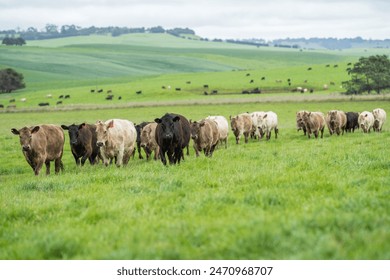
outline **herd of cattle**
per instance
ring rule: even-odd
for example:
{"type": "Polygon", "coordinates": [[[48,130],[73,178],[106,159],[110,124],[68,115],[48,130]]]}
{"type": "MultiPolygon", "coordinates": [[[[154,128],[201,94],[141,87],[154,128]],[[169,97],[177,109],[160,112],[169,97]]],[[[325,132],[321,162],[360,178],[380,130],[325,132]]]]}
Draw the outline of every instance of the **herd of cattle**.
{"type": "MultiPolygon", "coordinates": [[[[227,148],[229,126],[226,118],[222,116],[210,116],[199,121],[188,121],[183,115],[168,113],[152,122],[146,122],[136,125],[127,120],[115,119],[105,121],[98,121],[94,124],[66,125],[41,125],[16,129],[10,129],[12,133],[19,136],[23,154],[37,176],[43,165],[46,164],[46,174],[50,174],[50,162],[54,160],[56,173],[63,169],[62,157],[65,139],[64,130],[68,131],[71,150],[77,165],[84,165],[87,159],[92,165],[101,162],[106,165],[114,163],[119,167],[128,163],[138,149],[138,157],[142,160],[141,147],[145,153],[148,160],[154,152],[154,160],[160,158],[163,164],[167,165],[167,157],[170,164],[180,163],[184,156],[184,149],[189,156],[189,143],[192,138],[195,152],[197,157],[201,151],[208,157],[212,156],[217,144],[223,145],[227,148]]],[[[325,126],[326,124],[331,135],[335,133],[339,135],[360,128],[367,134],[372,129],[377,132],[381,131],[386,118],[386,112],[378,107],[371,112],[365,111],[361,113],[347,112],[336,110],[329,111],[326,116],[320,112],[300,111],[296,113],[296,123],[298,131],[302,130],[310,139],[312,133],[317,139],[320,133],[322,139],[325,126]]],[[[236,139],[236,144],[240,144],[240,138],[244,135],[246,144],[249,137],[261,139],[265,136],[270,141],[272,129],[277,139],[278,131],[278,115],[272,111],[262,112],[244,113],[234,116],[230,116],[231,129],[236,139]]]]}

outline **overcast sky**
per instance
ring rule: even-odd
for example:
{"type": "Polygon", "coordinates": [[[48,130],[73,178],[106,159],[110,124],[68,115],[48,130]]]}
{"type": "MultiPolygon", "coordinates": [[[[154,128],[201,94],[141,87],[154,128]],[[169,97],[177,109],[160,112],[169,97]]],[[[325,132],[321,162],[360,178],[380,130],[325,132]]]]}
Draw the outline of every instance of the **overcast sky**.
{"type": "Polygon", "coordinates": [[[83,27],[95,26],[100,27],[106,26],[151,27],[160,25],[165,28],[182,27],[187,27],[195,30],[198,35],[212,39],[217,38],[262,38],[266,39],[306,37],[335,37],[340,38],[360,36],[367,39],[384,39],[390,37],[390,0],[313,0],[309,1],[303,0],[192,0],[188,1],[182,0],[67,0],[63,1],[47,0],[0,0],[0,30],[34,27],[41,29],[48,23],[55,24],[59,26],[73,24],[83,27]]]}

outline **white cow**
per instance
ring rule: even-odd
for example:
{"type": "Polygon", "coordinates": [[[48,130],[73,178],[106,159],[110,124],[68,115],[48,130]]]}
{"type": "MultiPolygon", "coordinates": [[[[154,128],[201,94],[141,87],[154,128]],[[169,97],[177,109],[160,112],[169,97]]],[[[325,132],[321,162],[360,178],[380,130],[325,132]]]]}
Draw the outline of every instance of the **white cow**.
{"type": "Polygon", "coordinates": [[[369,133],[374,124],[374,117],[372,113],[367,111],[365,111],[359,114],[358,121],[359,127],[361,127],[364,133],[369,133]]]}
{"type": "Polygon", "coordinates": [[[261,135],[259,130],[258,129],[258,119],[260,116],[264,116],[265,112],[263,111],[258,111],[250,113],[250,115],[252,119],[252,128],[254,135],[257,135],[259,140],[264,136],[262,135],[261,135]]]}
{"type": "Polygon", "coordinates": [[[271,132],[273,128],[275,135],[275,139],[277,139],[278,129],[278,119],[277,114],[271,111],[270,111],[268,112],[267,112],[263,115],[258,117],[258,128],[261,136],[262,135],[266,134],[266,139],[269,140],[271,136],[271,132]]]}
{"type": "Polygon", "coordinates": [[[223,116],[209,116],[205,119],[212,120],[216,123],[218,129],[219,137],[219,142],[221,145],[223,141],[225,144],[225,148],[227,148],[228,134],[229,129],[228,127],[228,123],[227,119],[223,116]]]}
{"type": "Polygon", "coordinates": [[[101,156],[103,157],[103,161],[106,166],[114,159],[116,160],[116,165],[119,167],[128,163],[130,156],[134,155],[135,150],[136,134],[137,136],[135,127],[133,123],[127,120],[116,119],[112,119],[105,122],[101,121],[96,121],[97,144],[100,148],[101,156]]]}
{"type": "Polygon", "coordinates": [[[383,109],[379,108],[375,109],[374,109],[372,113],[373,113],[374,119],[374,126],[373,124],[374,131],[379,132],[383,131],[382,130],[382,127],[386,120],[386,113],[383,109]]]}

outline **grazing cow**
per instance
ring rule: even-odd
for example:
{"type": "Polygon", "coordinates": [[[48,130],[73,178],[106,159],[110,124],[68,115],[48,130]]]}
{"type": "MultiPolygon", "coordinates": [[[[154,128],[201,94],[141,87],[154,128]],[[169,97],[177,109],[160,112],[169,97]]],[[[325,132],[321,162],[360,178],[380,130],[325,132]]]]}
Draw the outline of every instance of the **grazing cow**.
{"type": "Polygon", "coordinates": [[[136,94],[142,94],[142,90],[138,90],[140,91],[136,91],[136,94]]]}
{"type": "Polygon", "coordinates": [[[32,167],[35,175],[39,175],[41,169],[44,163],[46,166],[46,174],[50,175],[50,162],[55,161],[55,173],[58,174],[60,170],[63,170],[63,166],[62,159],[64,143],[64,133],[60,127],[53,125],[37,125],[39,126],[25,127],[19,130],[14,128],[10,131],[15,135],[19,135],[22,151],[28,164],[32,167]]]}
{"type": "Polygon", "coordinates": [[[305,137],[306,135],[306,127],[304,123],[302,118],[304,113],[306,112],[309,113],[308,111],[301,110],[296,113],[296,123],[297,131],[302,130],[303,130],[305,137]]]}
{"type": "Polygon", "coordinates": [[[274,130],[275,134],[275,139],[277,139],[278,129],[278,119],[277,114],[271,111],[267,112],[265,112],[265,114],[258,116],[257,124],[261,137],[265,134],[266,136],[266,140],[270,140],[271,135],[271,131],[274,130]]]}
{"type": "Polygon", "coordinates": [[[214,121],[217,125],[219,136],[219,142],[221,145],[224,141],[225,146],[225,150],[227,148],[228,134],[229,129],[228,128],[228,123],[227,119],[223,116],[209,116],[205,119],[214,121]]]}
{"type": "Polygon", "coordinates": [[[233,117],[230,116],[231,126],[231,128],[236,138],[236,144],[239,144],[241,136],[242,135],[244,135],[245,139],[245,143],[248,143],[248,138],[250,134],[252,131],[252,121],[251,116],[247,113],[243,113],[233,117]]]}
{"type": "Polygon", "coordinates": [[[0,104],[0,108],[4,108],[4,105],[2,104],[0,104]]]}
{"type": "Polygon", "coordinates": [[[359,127],[362,128],[363,132],[365,133],[369,133],[374,124],[375,120],[373,115],[371,112],[365,111],[359,114],[358,121],[359,127]]]}
{"type": "Polygon", "coordinates": [[[175,88],[176,91],[181,91],[181,88],[175,88]]]}
{"type": "Polygon", "coordinates": [[[57,100],[56,105],[60,105],[64,103],[62,101],[58,101],[57,100]]]}
{"type": "Polygon", "coordinates": [[[386,121],[386,117],[387,117],[386,113],[383,109],[379,108],[373,110],[374,122],[373,128],[375,132],[380,132],[382,131],[382,127],[385,121],[386,121]]]}
{"type": "Polygon", "coordinates": [[[116,119],[112,119],[105,122],[99,121],[96,122],[97,146],[100,147],[100,153],[106,166],[114,159],[116,159],[116,165],[119,167],[128,163],[130,156],[134,155],[135,149],[134,145],[136,140],[136,130],[133,123],[127,120],[116,119]]]}
{"type": "Polygon", "coordinates": [[[199,156],[199,152],[203,150],[205,155],[205,156],[212,157],[213,152],[219,140],[219,134],[217,124],[212,120],[206,119],[198,122],[190,122],[191,137],[193,140],[194,145],[193,146],[195,150],[197,158],[199,156]]]}
{"type": "Polygon", "coordinates": [[[206,84],[204,85],[203,86],[204,89],[209,88],[209,85],[206,84]]]}
{"type": "Polygon", "coordinates": [[[42,107],[45,106],[47,106],[51,105],[47,102],[42,102],[38,104],[38,105],[42,107]]]}
{"type": "Polygon", "coordinates": [[[10,99],[9,102],[11,103],[15,103],[16,100],[14,99],[10,99]]]}
{"type": "Polygon", "coordinates": [[[158,125],[157,125],[155,137],[160,149],[160,157],[163,164],[167,165],[166,154],[170,164],[174,164],[179,163],[182,158],[184,159],[183,150],[187,146],[187,155],[190,153],[188,148],[190,139],[190,125],[188,121],[184,116],[172,113],[167,113],[160,118],[156,118],[155,121],[158,125]]]}
{"type": "Polygon", "coordinates": [[[251,137],[252,139],[252,135],[255,139],[257,135],[258,137],[259,141],[263,136],[265,134],[260,134],[260,130],[258,128],[258,120],[259,116],[262,116],[266,113],[263,111],[256,111],[258,112],[254,112],[250,113],[250,114],[252,121],[252,125],[251,137]]]}
{"type": "Polygon", "coordinates": [[[323,134],[325,126],[325,121],[324,114],[321,112],[306,112],[308,111],[304,112],[302,116],[302,120],[305,125],[308,137],[308,138],[312,138],[311,137],[312,132],[317,139],[320,131],[321,133],[321,138],[323,138],[323,134]]]}
{"type": "Polygon", "coordinates": [[[64,99],[69,99],[70,97],[70,95],[66,95],[65,94],[64,99]]]}
{"type": "Polygon", "coordinates": [[[261,79],[261,80],[265,80],[265,79],[264,75],[261,79]]]}
{"type": "Polygon", "coordinates": [[[139,159],[143,159],[143,157],[141,151],[141,133],[143,128],[151,122],[143,122],[139,124],[134,125],[136,126],[135,127],[137,135],[136,140],[137,148],[139,156],[139,159]]]}
{"type": "Polygon", "coordinates": [[[345,128],[345,131],[348,132],[354,132],[355,129],[359,129],[358,119],[359,115],[359,113],[353,112],[348,112],[346,113],[347,121],[345,128]]]}
{"type": "Polygon", "coordinates": [[[61,125],[62,129],[67,130],[69,135],[71,151],[74,157],[76,164],[83,166],[88,158],[91,165],[97,163],[96,158],[99,154],[99,148],[97,145],[96,125],[83,123],[79,125],[73,124],[68,126],[66,125],[61,125]],[[81,157],[81,162],[79,161],[81,157]]]}
{"type": "Polygon", "coordinates": [[[103,89],[99,89],[98,92],[98,93],[102,93],[103,91],[103,89]]]}
{"type": "Polygon", "coordinates": [[[64,95],[60,95],[59,98],[59,99],[63,99],[64,97],[64,95]]]}
{"type": "Polygon", "coordinates": [[[147,159],[148,160],[149,160],[151,153],[154,152],[154,160],[157,160],[159,155],[159,147],[157,143],[155,138],[157,123],[149,123],[142,128],[140,138],[140,146],[144,149],[147,159]]]}
{"type": "Polygon", "coordinates": [[[107,100],[113,100],[114,95],[113,97],[113,95],[109,95],[104,98],[107,100]]]}
{"type": "Polygon", "coordinates": [[[342,111],[336,110],[332,110],[327,113],[326,118],[326,122],[330,135],[332,135],[335,133],[340,136],[340,133],[344,134],[345,126],[346,128],[347,118],[346,114],[342,111]]]}

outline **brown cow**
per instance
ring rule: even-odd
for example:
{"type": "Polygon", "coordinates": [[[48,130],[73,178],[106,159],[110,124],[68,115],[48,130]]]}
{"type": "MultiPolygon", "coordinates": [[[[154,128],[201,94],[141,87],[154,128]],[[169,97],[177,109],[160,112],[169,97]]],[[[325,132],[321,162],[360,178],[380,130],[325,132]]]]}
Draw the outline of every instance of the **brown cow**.
{"type": "Polygon", "coordinates": [[[305,136],[306,134],[306,128],[304,123],[303,122],[302,117],[305,112],[309,112],[308,111],[302,110],[297,112],[296,113],[296,123],[297,131],[301,130],[302,129],[304,133],[305,136]]]}
{"type": "Polygon", "coordinates": [[[190,122],[191,138],[193,139],[195,152],[197,157],[199,156],[199,151],[204,151],[205,156],[212,157],[215,148],[219,141],[219,133],[217,124],[213,120],[205,119],[198,122],[190,122]]]}
{"type": "Polygon", "coordinates": [[[248,138],[252,130],[252,120],[251,115],[247,113],[242,113],[244,114],[240,114],[235,117],[230,117],[231,124],[231,128],[236,138],[236,144],[239,144],[240,138],[242,134],[244,135],[246,144],[248,142],[248,138]]]}
{"type": "Polygon", "coordinates": [[[336,132],[339,136],[341,132],[343,135],[346,128],[347,121],[347,117],[346,114],[342,111],[336,110],[332,110],[327,113],[326,118],[326,123],[329,130],[330,135],[332,135],[336,132]]]}
{"type": "Polygon", "coordinates": [[[302,116],[303,123],[305,124],[306,129],[308,137],[309,138],[311,137],[311,133],[314,133],[316,139],[317,137],[318,139],[319,132],[321,132],[321,138],[323,138],[323,134],[325,125],[325,121],[324,114],[321,112],[304,112],[302,116]]]}
{"type": "Polygon", "coordinates": [[[46,174],[50,175],[50,161],[55,161],[55,173],[58,174],[60,170],[63,170],[63,166],[62,159],[64,143],[64,133],[60,127],[53,125],[38,125],[40,126],[24,127],[19,130],[14,128],[10,130],[14,135],[19,135],[22,151],[27,161],[34,171],[34,175],[38,175],[44,163],[46,166],[46,174]]]}
{"type": "Polygon", "coordinates": [[[142,129],[140,133],[140,145],[144,150],[148,161],[153,150],[154,153],[154,160],[157,160],[159,155],[159,147],[156,141],[155,136],[156,131],[157,123],[150,123],[145,126],[142,129]]]}

